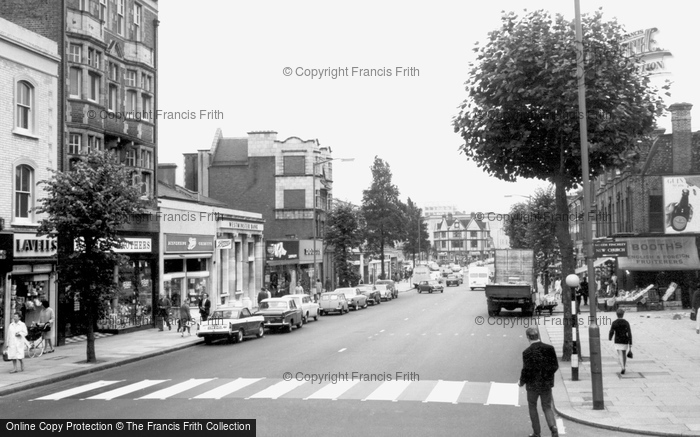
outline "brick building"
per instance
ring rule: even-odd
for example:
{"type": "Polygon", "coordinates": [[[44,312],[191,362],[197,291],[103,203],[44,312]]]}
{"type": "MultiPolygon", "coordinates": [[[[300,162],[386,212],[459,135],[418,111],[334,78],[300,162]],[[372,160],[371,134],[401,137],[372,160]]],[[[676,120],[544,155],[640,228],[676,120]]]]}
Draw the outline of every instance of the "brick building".
{"type": "MultiPolygon", "coordinates": [[[[698,238],[700,231],[697,215],[700,209],[700,132],[692,132],[690,113],[692,105],[688,103],[676,103],[669,107],[672,117],[672,133],[666,134],[664,130],[656,130],[651,137],[640,143],[641,158],[638,163],[621,170],[610,169],[593,181],[595,220],[594,238],[627,242],[628,256],[617,258],[616,273],[619,289],[628,290],[653,284],[662,292],[673,282],[680,287],[682,293],[677,293],[669,301],[685,306],[689,305],[689,289],[697,286],[700,267],[698,260],[698,238]],[[679,231],[673,229],[670,222],[675,206],[680,202],[682,189],[688,189],[691,209],[695,205],[695,218],[690,214],[686,229],[679,231]]],[[[571,207],[582,209],[579,202],[573,202],[571,207]]]]}
{"type": "MultiPolygon", "coordinates": [[[[56,1],[34,0],[7,0],[0,3],[0,17],[39,34],[57,43],[59,48],[58,89],[53,96],[57,103],[52,119],[46,124],[55,126],[58,134],[56,145],[56,167],[60,170],[70,169],[71,163],[94,150],[109,149],[116,153],[120,160],[132,170],[133,183],[140,186],[145,197],[154,200],[149,215],[155,214],[157,187],[156,174],[157,158],[157,119],[153,116],[156,109],[158,4],[156,0],[72,0],[56,1]]],[[[123,237],[150,240],[151,252],[126,253],[130,258],[129,265],[120,267],[119,280],[123,287],[119,300],[125,302],[137,299],[150,308],[156,296],[158,280],[158,221],[134,220],[124,230],[123,237]]],[[[67,337],[82,333],[80,309],[76,303],[63,299],[62,316],[58,318],[59,345],[67,337]]]]}
{"type": "Polygon", "coordinates": [[[45,298],[54,309],[57,302],[55,277],[56,255],[56,241],[47,237],[37,237],[34,232],[43,217],[33,211],[38,207],[43,193],[37,182],[50,177],[49,169],[55,169],[57,158],[57,132],[56,121],[59,57],[57,43],[0,17],[0,158],[0,258],[0,348],[4,341],[6,329],[14,312],[19,311],[28,325],[38,320],[40,310],[35,303],[45,298]]]}
{"type": "Polygon", "coordinates": [[[276,139],[277,133],[273,131],[249,132],[247,137],[225,138],[218,128],[210,149],[200,150],[196,153],[185,154],[185,188],[224,202],[233,208],[260,213],[265,221],[266,257],[264,282],[275,291],[288,288],[292,290],[299,281],[308,293],[313,275],[314,259],[319,267],[318,276],[324,284],[332,277],[332,262],[324,258],[323,233],[327,213],[330,209],[332,197],[332,163],[323,161],[331,160],[331,148],[320,146],[318,140],[302,140],[294,136],[282,141],[276,139]],[[314,257],[314,228],[316,232],[315,253],[314,257]],[[315,183],[316,194],[312,191],[315,183]]]}

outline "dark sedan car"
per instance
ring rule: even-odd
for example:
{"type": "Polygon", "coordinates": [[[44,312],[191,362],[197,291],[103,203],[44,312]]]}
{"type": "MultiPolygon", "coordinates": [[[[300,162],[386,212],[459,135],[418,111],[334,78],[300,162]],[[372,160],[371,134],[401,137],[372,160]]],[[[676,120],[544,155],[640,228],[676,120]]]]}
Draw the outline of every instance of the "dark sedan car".
{"type": "Polygon", "coordinates": [[[381,293],[372,285],[358,285],[357,287],[367,298],[367,303],[373,305],[377,305],[381,303],[381,293]]]}
{"type": "Polygon", "coordinates": [[[445,286],[452,286],[450,285],[458,286],[460,285],[460,281],[458,277],[455,275],[449,275],[445,280],[445,286]]]}
{"type": "Polygon", "coordinates": [[[254,314],[263,316],[265,321],[265,327],[272,329],[285,329],[290,333],[294,326],[301,328],[303,324],[303,316],[302,309],[298,307],[293,299],[275,298],[261,300],[259,310],[254,314]]]}
{"type": "Polygon", "coordinates": [[[444,292],[443,286],[439,282],[431,280],[432,281],[423,281],[419,282],[418,287],[418,292],[421,293],[426,290],[428,293],[439,292],[444,292]]]}

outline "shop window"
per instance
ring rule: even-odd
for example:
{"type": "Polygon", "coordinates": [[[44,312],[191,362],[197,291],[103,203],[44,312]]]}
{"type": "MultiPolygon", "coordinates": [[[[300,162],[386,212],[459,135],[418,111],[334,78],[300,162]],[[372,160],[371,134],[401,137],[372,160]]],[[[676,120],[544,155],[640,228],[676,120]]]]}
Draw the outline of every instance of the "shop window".
{"type": "Polygon", "coordinates": [[[151,260],[131,259],[117,267],[118,288],[115,297],[107,303],[108,307],[108,315],[102,319],[98,321],[98,329],[123,329],[138,326],[151,325],[153,312],[153,285],[152,281],[153,269],[151,260]]]}
{"type": "Polygon", "coordinates": [[[194,272],[207,271],[207,258],[190,258],[186,260],[187,272],[194,272]]]}
{"type": "Polygon", "coordinates": [[[165,259],[164,262],[164,273],[169,273],[184,272],[184,259],[165,259]]]}

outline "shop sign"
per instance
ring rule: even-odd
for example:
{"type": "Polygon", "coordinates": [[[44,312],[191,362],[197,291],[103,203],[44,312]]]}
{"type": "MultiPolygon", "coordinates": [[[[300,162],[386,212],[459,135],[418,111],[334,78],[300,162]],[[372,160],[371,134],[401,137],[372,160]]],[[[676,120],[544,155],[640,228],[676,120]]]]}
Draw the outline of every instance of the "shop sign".
{"type": "Polygon", "coordinates": [[[231,239],[217,239],[216,242],[216,248],[222,250],[227,250],[231,249],[233,244],[233,240],[231,239]]]}
{"type": "Polygon", "coordinates": [[[299,260],[299,241],[278,241],[268,240],[266,243],[266,257],[267,261],[294,260],[299,260]]]}
{"type": "MultiPolygon", "coordinates": [[[[112,248],[113,252],[118,253],[152,253],[152,238],[122,238],[122,241],[117,243],[118,244],[112,248]]],[[[80,248],[83,237],[79,237],[74,240],[74,251],[82,250],[80,248]]],[[[100,241],[104,241],[102,238],[100,241]]]]}
{"type": "Polygon", "coordinates": [[[627,256],[627,241],[617,241],[613,242],[609,241],[594,241],[594,258],[612,257],[619,256],[627,256]]]}
{"type": "Polygon", "coordinates": [[[254,223],[235,221],[228,220],[224,220],[219,227],[228,228],[241,230],[262,232],[264,227],[262,223],[254,223]]]}
{"type": "Polygon", "coordinates": [[[38,236],[31,234],[13,234],[14,244],[14,258],[54,257],[57,253],[57,239],[46,236],[38,236]]]}
{"type": "Polygon", "coordinates": [[[165,234],[165,253],[179,253],[202,252],[213,252],[214,244],[214,237],[205,235],[173,234],[165,234]]]}
{"type": "Polygon", "coordinates": [[[623,270],[644,271],[687,270],[700,270],[700,262],[694,236],[690,237],[663,237],[633,238],[625,239],[628,244],[626,257],[618,256],[618,267],[623,270]]]}
{"type": "Polygon", "coordinates": [[[677,234],[700,233],[700,176],[666,176],[662,177],[665,218],[665,234],[677,234]]]}
{"type": "MultiPolygon", "coordinates": [[[[307,263],[313,263],[314,257],[314,253],[313,240],[300,240],[299,244],[300,254],[300,263],[304,264],[307,263]]],[[[316,241],[316,246],[315,253],[316,261],[319,262],[323,259],[323,241],[316,241]]]]}

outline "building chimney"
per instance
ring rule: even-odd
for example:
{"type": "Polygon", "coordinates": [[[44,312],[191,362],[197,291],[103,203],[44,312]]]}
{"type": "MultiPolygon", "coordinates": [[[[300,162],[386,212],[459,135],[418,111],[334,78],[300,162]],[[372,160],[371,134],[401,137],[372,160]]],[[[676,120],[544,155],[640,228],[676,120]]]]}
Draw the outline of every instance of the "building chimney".
{"type": "Polygon", "coordinates": [[[170,186],[175,186],[177,165],[173,163],[158,163],[158,181],[162,182],[170,186]]]}
{"type": "Polygon", "coordinates": [[[691,171],[692,155],[692,146],[691,119],[690,111],[693,105],[689,103],[675,103],[668,108],[672,115],[672,169],[674,174],[686,174],[691,171]]]}

